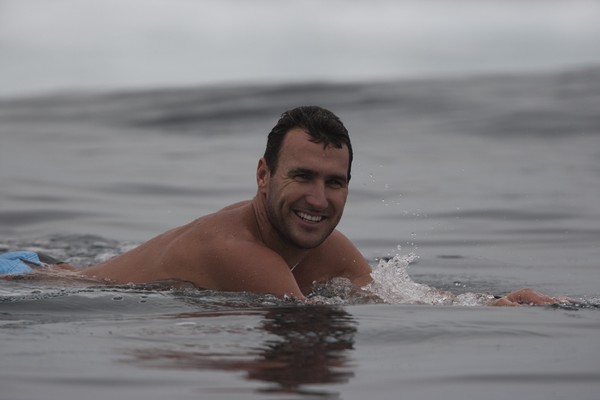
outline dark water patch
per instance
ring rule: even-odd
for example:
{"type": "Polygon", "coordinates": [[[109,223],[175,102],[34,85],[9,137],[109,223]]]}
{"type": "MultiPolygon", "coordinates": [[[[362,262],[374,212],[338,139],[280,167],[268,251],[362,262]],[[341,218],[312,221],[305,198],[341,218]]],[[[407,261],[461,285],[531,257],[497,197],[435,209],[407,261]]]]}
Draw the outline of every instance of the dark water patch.
{"type": "Polygon", "coordinates": [[[117,182],[95,187],[95,190],[99,190],[106,193],[119,194],[128,194],[158,196],[180,196],[199,197],[203,198],[210,197],[225,197],[234,198],[241,195],[244,192],[233,187],[227,188],[215,188],[214,186],[207,188],[185,186],[178,186],[167,184],[150,183],[128,182],[117,182]]]}
{"type": "Polygon", "coordinates": [[[63,321],[77,321],[127,315],[141,315],[148,314],[155,315],[176,310],[181,311],[184,305],[171,303],[162,297],[159,292],[147,293],[143,292],[137,293],[104,289],[104,290],[81,289],[77,290],[66,289],[61,291],[40,293],[32,293],[19,299],[3,297],[0,301],[4,313],[15,318],[31,320],[41,323],[63,321]]]}
{"type": "Polygon", "coordinates": [[[266,307],[289,306],[294,304],[299,305],[300,303],[292,299],[281,298],[271,295],[259,294],[247,292],[225,292],[210,290],[199,289],[194,287],[186,287],[178,289],[173,289],[171,293],[177,301],[182,302],[193,307],[196,312],[202,312],[208,310],[212,311],[217,310],[223,311],[230,310],[252,309],[266,307]]]}
{"type": "Polygon", "coordinates": [[[581,243],[581,241],[592,240],[598,241],[600,238],[600,229],[570,228],[546,228],[532,229],[520,229],[498,230],[493,232],[500,234],[525,238],[529,238],[544,237],[548,240],[558,239],[565,240],[577,241],[581,243]]]}
{"type": "Polygon", "coordinates": [[[303,104],[319,104],[345,114],[389,114],[406,121],[437,121],[436,127],[444,132],[465,133],[502,138],[536,137],[553,138],[579,134],[594,135],[600,132],[600,114],[596,111],[600,100],[600,67],[591,67],[587,69],[553,73],[521,75],[485,76],[460,79],[416,80],[379,83],[315,83],[153,90],[99,94],[82,93],[62,94],[36,98],[0,101],[0,117],[6,122],[31,123],[88,123],[110,126],[204,135],[234,133],[246,126],[246,131],[259,129],[263,131],[270,128],[283,110],[303,104]]]}
{"type": "Polygon", "coordinates": [[[589,236],[596,236],[600,235],[600,229],[569,228],[528,228],[524,229],[499,230],[495,232],[510,234],[538,235],[566,235],[589,236]]]}
{"type": "Polygon", "coordinates": [[[31,123],[37,121],[52,122],[67,121],[84,121],[112,125],[125,125],[137,128],[156,129],[163,131],[194,132],[198,134],[223,133],[219,126],[237,126],[249,123],[255,125],[252,121],[268,121],[271,125],[284,110],[301,104],[316,103],[344,103],[348,93],[354,91],[355,85],[308,83],[297,84],[227,87],[211,87],[184,89],[147,90],[143,91],[101,94],[62,94],[51,96],[0,102],[0,115],[6,121],[31,123]]]}
{"type": "MultiPolygon", "coordinates": [[[[472,131],[502,138],[507,136],[516,137],[537,137],[542,136],[546,138],[567,136],[581,134],[596,134],[600,125],[600,114],[583,109],[575,110],[563,110],[559,104],[552,107],[545,107],[541,109],[524,110],[520,109],[507,112],[503,115],[488,116],[484,121],[470,122],[472,131]]],[[[596,101],[600,100],[600,97],[596,101]]]]}
{"type": "Polygon", "coordinates": [[[47,209],[37,209],[39,210],[17,211],[0,211],[0,225],[5,225],[9,226],[13,224],[24,225],[69,219],[76,219],[82,216],[103,216],[107,214],[95,212],[83,212],[59,210],[47,209]]]}
{"type": "Polygon", "coordinates": [[[579,372],[568,372],[554,373],[532,372],[515,374],[507,373],[481,374],[471,374],[467,376],[452,376],[444,377],[439,381],[470,383],[488,383],[492,382],[496,383],[513,384],[528,383],[547,384],[554,383],[558,384],[573,383],[595,383],[600,381],[600,374],[585,371],[579,372]]]}
{"type": "Polygon", "coordinates": [[[63,196],[43,194],[35,195],[14,195],[9,193],[9,194],[4,195],[6,199],[13,201],[20,202],[30,202],[51,203],[60,203],[65,201],[65,197],[63,196]]]}
{"type": "Polygon", "coordinates": [[[131,114],[120,120],[131,126],[183,133],[191,133],[207,135],[229,133],[241,129],[246,131],[256,129],[266,132],[284,110],[303,104],[321,104],[342,109],[348,98],[353,98],[349,93],[355,92],[361,85],[315,83],[269,85],[259,86],[245,86],[234,88],[203,88],[193,89],[183,94],[179,91],[158,91],[152,93],[153,102],[141,113],[131,114]]]}
{"type": "Polygon", "coordinates": [[[428,213],[429,218],[438,219],[446,219],[450,218],[455,219],[484,219],[495,220],[518,221],[553,221],[567,219],[576,217],[576,215],[571,213],[552,211],[554,212],[516,210],[512,209],[467,209],[458,211],[437,213],[428,213]]]}
{"type": "Polygon", "coordinates": [[[174,110],[166,109],[160,105],[160,110],[153,115],[139,118],[136,120],[128,121],[128,123],[136,127],[182,132],[224,133],[228,131],[223,129],[216,129],[219,125],[224,126],[225,122],[230,123],[235,120],[238,124],[245,123],[255,120],[262,121],[268,118],[272,118],[279,113],[268,107],[261,109],[257,107],[250,109],[244,109],[236,108],[232,109],[218,108],[203,111],[194,105],[185,108],[181,106],[174,110]]]}
{"type": "MultiPolygon", "coordinates": [[[[506,284],[498,280],[489,279],[483,280],[464,273],[454,275],[430,273],[424,274],[418,273],[416,268],[410,271],[411,276],[415,281],[438,289],[448,291],[457,294],[471,293],[475,292],[482,293],[489,293],[493,295],[498,295],[508,290],[502,286],[506,284]]],[[[465,265],[460,265],[464,269],[470,268],[465,265]]],[[[477,268],[475,265],[471,267],[477,268]]]]}
{"type": "Polygon", "coordinates": [[[418,220],[427,219],[431,220],[442,219],[474,219],[504,221],[556,221],[580,217],[578,214],[561,211],[540,211],[512,209],[492,208],[488,209],[462,209],[458,211],[436,212],[429,212],[399,211],[390,210],[383,215],[377,215],[371,218],[382,220],[418,220]]]}
{"type": "Polygon", "coordinates": [[[466,132],[500,138],[536,137],[553,138],[582,134],[593,135],[599,133],[600,117],[597,111],[597,105],[600,99],[600,68],[588,68],[555,74],[547,74],[499,77],[484,81],[478,78],[470,81],[472,90],[473,100],[479,100],[480,104],[472,103],[473,118],[465,118],[462,123],[466,132]]]}
{"type": "Polygon", "coordinates": [[[351,363],[357,324],[352,315],[342,308],[329,306],[291,307],[263,307],[256,318],[248,319],[249,314],[230,313],[228,319],[222,319],[228,314],[193,314],[186,317],[186,321],[179,324],[182,329],[179,337],[172,334],[169,343],[153,342],[151,347],[139,348],[127,352],[128,358],[122,362],[149,368],[188,370],[240,371],[246,379],[260,381],[269,385],[257,389],[258,393],[315,394],[330,396],[335,393],[306,388],[305,385],[345,382],[354,376],[351,363]],[[213,341],[214,329],[205,329],[211,326],[219,325],[221,341],[227,338],[236,343],[221,346],[213,341]],[[213,344],[207,347],[204,343],[209,338],[213,344]],[[194,342],[188,339],[189,335],[195,336],[194,342]]]}
{"type": "Polygon", "coordinates": [[[246,313],[260,312],[265,307],[301,306],[299,302],[279,298],[269,295],[260,295],[248,293],[233,293],[209,291],[195,288],[189,284],[178,282],[163,282],[152,284],[128,285],[105,285],[87,286],[83,283],[58,286],[49,286],[43,282],[29,282],[25,283],[17,281],[4,285],[0,299],[3,320],[16,320],[25,319],[39,323],[63,321],[76,321],[112,317],[151,315],[155,318],[172,318],[181,319],[205,316],[214,316],[216,312],[224,315],[229,312],[246,313]]]}
{"type": "Polygon", "coordinates": [[[580,237],[567,236],[535,237],[522,237],[513,235],[495,236],[492,234],[485,234],[486,238],[482,239],[483,234],[462,235],[461,238],[449,239],[435,239],[419,238],[409,242],[420,250],[440,248],[472,247],[489,246],[493,247],[532,244],[547,245],[551,244],[560,245],[565,245],[569,241],[566,239],[572,239],[573,241],[580,240],[580,237]]]}
{"type": "Polygon", "coordinates": [[[570,299],[573,301],[567,302],[562,302],[546,306],[546,307],[554,309],[563,310],[570,310],[574,311],[581,310],[595,310],[600,311],[600,298],[580,298],[578,299],[570,299]]]}

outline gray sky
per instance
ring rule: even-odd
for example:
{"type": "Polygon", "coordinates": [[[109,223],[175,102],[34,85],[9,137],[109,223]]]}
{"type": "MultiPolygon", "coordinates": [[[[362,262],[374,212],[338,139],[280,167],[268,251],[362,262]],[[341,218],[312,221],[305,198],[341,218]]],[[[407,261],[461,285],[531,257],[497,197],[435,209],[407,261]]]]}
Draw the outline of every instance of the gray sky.
{"type": "Polygon", "coordinates": [[[276,0],[0,0],[0,97],[58,90],[127,88],[200,85],[228,83],[322,80],[335,81],[382,79],[563,68],[600,63],[600,1],[570,1],[534,0],[474,1],[309,0],[291,2],[276,0]]]}

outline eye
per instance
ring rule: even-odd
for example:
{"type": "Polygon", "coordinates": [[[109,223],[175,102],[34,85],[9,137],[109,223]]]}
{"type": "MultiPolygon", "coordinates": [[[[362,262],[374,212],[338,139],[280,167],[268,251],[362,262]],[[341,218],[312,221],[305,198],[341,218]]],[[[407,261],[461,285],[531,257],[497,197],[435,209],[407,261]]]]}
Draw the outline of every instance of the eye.
{"type": "Polygon", "coordinates": [[[311,175],[309,173],[303,172],[297,172],[292,175],[292,178],[297,181],[302,182],[306,182],[310,180],[311,179],[311,175]]]}
{"type": "Polygon", "coordinates": [[[346,183],[344,180],[335,178],[337,179],[331,179],[327,181],[327,185],[330,187],[335,188],[342,188],[346,187],[346,183]]]}

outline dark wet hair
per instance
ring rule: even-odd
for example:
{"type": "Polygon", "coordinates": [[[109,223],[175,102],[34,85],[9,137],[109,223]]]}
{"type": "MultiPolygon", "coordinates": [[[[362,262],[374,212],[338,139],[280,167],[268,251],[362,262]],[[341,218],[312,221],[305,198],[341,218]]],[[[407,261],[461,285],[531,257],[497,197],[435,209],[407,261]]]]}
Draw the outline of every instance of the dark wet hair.
{"type": "Polygon", "coordinates": [[[304,130],[310,135],[314,143],[322,143],[324,147],[331,146],[338,148],[342,148],[343,144],[347,146],[349,153],[349,163],[347,177],[349,182],[351,175],[351,168],[353,157],[353,153],[350,139],[347,130],[339,118],[329,110],[316,106],[302,106],[284,112],[275,126],[269,133],[264,157],[271,174],[275,173],[278,163],[278,158],[281,147],[287,133],[291,130],[297,128],[304,130]]]}

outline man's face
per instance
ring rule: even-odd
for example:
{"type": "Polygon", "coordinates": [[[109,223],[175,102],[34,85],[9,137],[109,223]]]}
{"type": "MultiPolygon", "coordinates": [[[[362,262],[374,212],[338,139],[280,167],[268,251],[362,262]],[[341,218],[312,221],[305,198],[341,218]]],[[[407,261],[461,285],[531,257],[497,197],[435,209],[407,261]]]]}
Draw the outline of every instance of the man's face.
{"type": "Polygon", "coordinates": [[[287,133],[279,153],[276,172],[265,176],[266,182],[264,189],[266,196],[267,214],[270,222],[283,240],[299,248],[308,249],[319,246],[336,227],[342,216],[348,192],[348,184],[347,173],[349,165],[349,152],[346,146],[339,148],[329,146],[324,148],[322,143],[312,143],[307,133],[300,129],[293,129],[287,133]]]}

